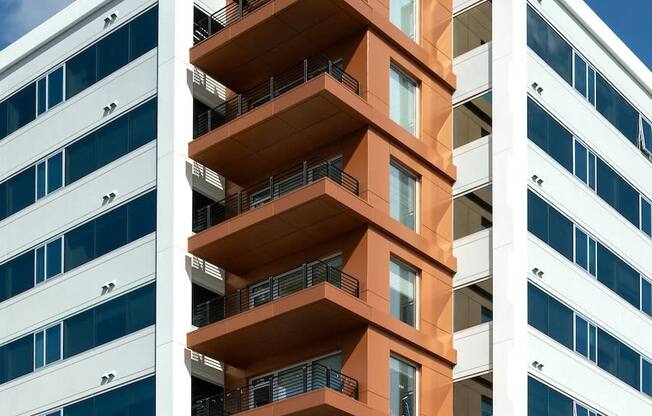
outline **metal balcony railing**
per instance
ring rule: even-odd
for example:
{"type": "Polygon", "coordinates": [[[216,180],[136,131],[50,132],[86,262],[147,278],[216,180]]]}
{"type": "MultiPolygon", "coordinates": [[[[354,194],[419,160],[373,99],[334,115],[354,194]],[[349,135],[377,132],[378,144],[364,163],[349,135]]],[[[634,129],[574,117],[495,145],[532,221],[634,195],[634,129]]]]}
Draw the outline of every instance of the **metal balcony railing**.
{"type": "Polygon", "coordinates": [[[322,365],[314,363],[287,370],[276,375],[260,379],[254,384],[194,402],[192,408],[192,416],[226,416],[249,410],[323,388],[329,388],[357,400],[358,396],[358,381],[322,365]]]}
{"type": "Polygon", "coordinates": [[[214,225],[276,199],[292,191],[323,178],[327,177],[355,195],[359,195],[359,181],[335,166],[332,162],[314,159],[296,165],[285,171],[229,196],[222,200],[196,210],[193,220],[193,232],[200,232],[214,225]]]}
{"type": "Polygon", "coordinates": [[[215,34],[237,22],[264,5],[273,0],[233,0],[224,7],[211,15],[194,23],[194,44],[197,44],[207,39],[215,34]]]}
{"type": "Polygon", "coordinates": [[[318,261],[306,263],[300,267],[237,290],[225,297],[221,297],[196,305],[193,311],[193,325],[200,327],[216,322],[268,303],[274,300],[290,295],[306,288],[314,286],[322,282],[326,282],[355,297],[359,297],[359,280],[322,261],[318,261]]]}
{"type": "Polygon", "coordinates": [[[322,56],[304,59],[300,64],[294,66],[282,73],[272,77],[267,81],[256,86],[246,92],[237,95],[210,110],[196,115],[194,138],[199,137],[217,128],[266,103],[292,89],[324,73],[328,74],[334,78],[357,95],[359,95],[359,82],[343,70],[341,61],[332,61],[322,56]]]}

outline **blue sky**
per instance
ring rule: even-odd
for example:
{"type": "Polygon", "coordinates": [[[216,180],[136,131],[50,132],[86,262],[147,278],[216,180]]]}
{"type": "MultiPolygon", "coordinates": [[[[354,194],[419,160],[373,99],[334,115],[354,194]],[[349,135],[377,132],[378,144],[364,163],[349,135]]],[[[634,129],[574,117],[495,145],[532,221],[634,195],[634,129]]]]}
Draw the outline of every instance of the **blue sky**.
{"type": "MultiPolygon", "coordinates": [[[[652,68],[652,0],[585,0],[642,60],[647,64],[648,68],[652,68]]],[[[75,0],[0,0],[0,51],[43,21],[75,0]]]]}

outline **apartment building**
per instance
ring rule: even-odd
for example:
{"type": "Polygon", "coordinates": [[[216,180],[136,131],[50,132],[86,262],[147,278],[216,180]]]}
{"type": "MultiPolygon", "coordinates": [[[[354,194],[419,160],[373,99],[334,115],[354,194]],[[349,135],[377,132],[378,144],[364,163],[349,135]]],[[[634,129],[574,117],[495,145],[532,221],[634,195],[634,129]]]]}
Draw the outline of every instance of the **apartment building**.
{"type": "Polygon", "coordinates": [[[596,416],[652,414],[652,315],[650,278],[652,170],[652,78],[651,73],[582,0],[492,1],[457,0],[453,2],[454,71],[458,79],[454,100],[454,161],[458,174],[454,189],[454,252],[459,266],[454,281],[454,345],[459,357],[454,372],[454,415],[543,415],[596,416]]]}
{"type": "Polygon", "coordinates": [[[456,177],[451,139],[453,94],[452,3],[440,0],[235,0],[78,0],[0,53],[0,415],[135,415],[328,414],[449,415],[453,408],[453,276],[458,268],[453,253],[453,187],[456,177]]]}

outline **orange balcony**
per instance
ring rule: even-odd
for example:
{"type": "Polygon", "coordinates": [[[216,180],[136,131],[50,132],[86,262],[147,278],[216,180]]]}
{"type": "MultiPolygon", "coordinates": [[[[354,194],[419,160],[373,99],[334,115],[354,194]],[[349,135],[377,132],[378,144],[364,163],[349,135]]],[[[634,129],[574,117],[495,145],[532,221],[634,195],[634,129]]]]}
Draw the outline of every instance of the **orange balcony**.
{"type": "Polygon", "coordinates": [[[370,6],[361,0],[309,0],[244,0],[242,3],[238,0],[229,3],[225,7],[206,19],[195,24],[195,38],[197,43],[190,51],[190,62],[233,90],[241,90],[256,84],[269,75],[284,69],[288,62],[295,62],[303,57],[312,55],[363,29],[367,24],[364,14],[371,15],[370,6]]]}
{"type": "Polygon", "coordinates": [[[189,144],[189,155],[192,159],[215,169],[236,183],[246,183],[266,172],[274,171],[284,162],[301,157],[311,150],[320,147],[362,127],[368,123],[359,106],[369,107],[358,95],[359,87],[358,82],[341,69],[338,64],[320,56],[304,60],[286,71],[206,112],[197,115],[195,125],[195,140],[189,144]]]}
{"type": "Polygon", "coordinates": [[[358,383],[355,379],[318,364],[308,364],[285,371],[282,377],[276,376],[267,378],[257,383],[195,402],[193,406],[193,416],[225,416],[237,414],[245,414],[253,416],[284,415],[309,415],[313,416],[330,415],[369,415],[369,408],[358,400],[358,383]]]}

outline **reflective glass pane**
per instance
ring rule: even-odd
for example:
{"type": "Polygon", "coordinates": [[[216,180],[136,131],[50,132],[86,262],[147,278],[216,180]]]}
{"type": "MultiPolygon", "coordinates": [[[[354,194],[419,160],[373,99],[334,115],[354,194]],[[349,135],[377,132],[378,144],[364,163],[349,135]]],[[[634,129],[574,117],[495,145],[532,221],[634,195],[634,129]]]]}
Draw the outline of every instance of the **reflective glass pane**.
{"type": "Polygon", "coordinates": [[[87,136],[70,145],[66,148],[65,163],[66,168],[65,173],[66,185],[70,184],[83,177],[95,170],[97,165],[96,161],[95,140],[96,134],[92,133],[87,136]]]}
{"type": "Polygon", "coordinates": [[[45,363],[44,351],[45,347],[45,341],[44,332],[40,331],[34,334],[34,367],[37,368],[43,367],[45,363]]]}
{"type": "Polygon", "coordinates": [[[416,98],[417,92],[417,82],[393,65],[390,68],[390,106],[390,118],[410,133],[416,136],[417,108],[416,98]]]}
{"type": "Polygon", "coordinates": [[[417,178],[412,174],[406,170],[392,163],[390,167],[390,216],[401,223],[412,229],[416,227],[416,194],[417,178]]]}
{"type": "Polygon", "coordinates": [[[7,123],[7,134],[10,134],[27,124],[35,119],[36,115],[36,83],[32,83],[6,99],[7,123]]]}
{"type": "Polygon", "coordinates": [[[594,362],[597,362],[597,328],[593,325],[589,325],[589,359],[594,362]]]}
{"type": "Polygon", "coordinates": [[[37,81],[37,109],[39,115],[47,111],[46,100],[47,89],[46,86],[46,78],[43,78],[37,81]]]}
{"type": "Polygon", "coordinates": [[[6,184],[7,190],[7,198],[6,202],[7,206],[7,215],[11,215],[34,203],[36,199],[35,194],[36,169],[31,167],[7,180],[6,184]]]}
{"type": "Polygon", "coordinates": [[[638,146],[639,114],[633,106],[607,81],[600,75],[600,74],[596,74],[596,109],[629,140],[634,144],[638,146]]]}
{"type": "Polygon", "coordinates": [[[158,8],[156,7],[148,11],[129,24],[129,29],[130,53],[129,60],[132,61],[157,46],[158,34],[158,8]]]}
{"type": "Polygon", "coordinates": [[[46,335],[46,349],[45,354],[46,364],[49,364],[58,360],[61,359],[61,325],[57,325],[47,329],[45,333],[46,335]]]}
{"type": "Polygon", "coordinates": [[[587,149],[580,143],[577,140],[575,143],[575,174],[582,182],[586,183],[588,182],[587,149]]]}
{"type": "Polygon", "coordinates": [[[590,188],[595,190],[596,188],[596,156],[590,152],[589,151],[588,158],[588,184],[590,188]]]}
{"type": "Polygon", "coordinates": [[[589,416],[589,410],[584,407],[578,404],[576,404],[575,409],[575,416],[589,416]]]}
{"type": "Polygon", "coordinates": [[[416,286],[416,272],[411,268],[401,262],[392,259],[390,262],[390,314],[394,317],[409,325],[413,326],[417,323],[415,314],[416,308],[415,300],[416,286]]]}
{"type": "Polygon", "coordinates": [[[63,416],[94,416],[94,397],[86,400],[67,406],[63,410],[63,416]]]}
{"type": "Polygon", "coordinates": [[[34,287],[35,277],[35,250],[30,251],[12,259],[0,266],[0,275],[4,275],[5,284],[4,293],[5,298],[13,297],[21,293],[34,287]]]}
{"type": "Polygon", "coordinates": [[[65,235],[64,242],[64,259],[65,271],[68,271],[85,263],[95,258],[95,242],[94,221],[89,222],[70,231],[65,235]]]}
{"type": "Polygon", "coordinates": [[[155,285],[151,284],[126,295],[127,297],[127,334],[147,327],[155,323],[156,303],[156,290],[155,285]]]}
{"type": "Polygon", "coordinates": [[[587,81],[586,63],[579,55],[575,54],[574,86],[576,90],[586,97],[587,81]]]}
{"type": "Polygon", "coordinates": [[[156,230],[156,191],[152,191],[132,201],[128,205],[128,241],[133,241],[156,230]]]}
{"type": "Polygon", "coordinates": [[[47,164],[47,193],[50,193],[60,188],[63,184],[63,153],[59,152],[48,159],[47,164]]]}
{"type": "Polygon", "coordinates": [[[37,199],[43,198],[46,193],[46,162],[42,162],[36,165],[36,191],[37,199]]]}
{"type": "Polygon", "coordinates": [[[95,336],[94,333],[94,310],[92,309],[66,319],[63,324],[64,340],[64,358],[70,357],[94,347],[95,336]]]}
{"type": "Polygon", "coordinates": [[[480,46],[491,42],[492,38],[492,5],[491,1],[486,1],[454,17],[453,22],[453,44],[454,48],[453,55],[455,57],[459,56],[480,46]]]}
{"type": "Polygon", "coordinates": [[[642,362],[642,383],[641,390],[648,395],[652,397],[652,364],[648,361],[644,359],[642,362]]]}
{"type": "Polygon", "coordinates": [[[549,207],[548,211],[549,219],[549,245],[569,260],[573,261],[573,225],[571,221],[552,207],[549,207]]]}
{"type": "Polygon", "coordinates": [[[641,230],[652,237],[652,208],[651,203],[641,197],[641,230]]]}
{"type": "Polygon", "coordinates": [[[492,128],[492,96],[490,91],[476,98],[454,108],[453,113],[454,126],[453,127],[453,147],[457,148],[464,145],[491,134],[492,128]]]}
{"type": "Polygon", "coordinates": [[[133,150],[157,138],[157,100],[153,99],[144,104],[129,113],[129,151],[133,150]]]}
{"type": "Polygon", "coordinates": [[[63,66],[48,74],[48,108],[52,108],[63,100],[63,93],[64,89],[63,80],[63,66]]]}
{"type": "Polygon", "coordinates": [[[548,387],[542,383],[528,376],[528,409],[527,416],[548,416],[548,387]]]}
{"type": "Polygon", "coordinates": [[[416,39],[416,32],[417,0],[390,0],[390,21],[409,37],[412,39],[416,39]]]}
{"type": "Polygon", "coordinates": [[[573,401],[569,398],[557,391],[549,387],[548,392],[548,416],[572,416],[573,410],[573,401]]]}
{"type": "Polygon", "coordinates": [[[528,190],[528,231],[535,235],[544,242],[548,242],[549,237],[548,224],[548,206],[546,202],[534,193],[528,190]]]}
{"type": "Polygon", "coordinates": [[[641,300],[642,298],[641,310],[648,314],[652,316],[652,284],[646,279],[642,279],[642,289],[641,300]]]}
{"type": "Polygon", "coordinates": [[[586,321],[580,317],[576,315],[575,324],[575,351],[576,351],[584,356],[588,357],[588,325],[586,321]]]}
{"type": "Polygon", "coordinates": [[[62,238],[57,238],[59,239],[54,240],[47,244],[47,266],[46,264],[47,278],[49,278],[57,275],[62,272],[62,238]]]}
{"type": "Polygon", "coordinates": [[[127,299],[124,295],[115,299],[98,306],[95,309],[95,346],[99,346],[123,336],[127,333],[126,328],[126,316],[127,310],[126,303],[127,299]]]}
{"type": "Polygon", "coordinates": [[[4,380],[9,381],[32,372],[34,368],[34,336],[30,334],[3,346],[5,357],[4,380]]]}
{"type": "Polygon", "coordinates": [[[130,401],[129,392],[122,388],[120,388],[102,394],[95,397],[95,412],[93,416],[129,416],[129,407],[130,401]]]}
{"type": "Polygon", "coordinates": [[[7,136],[8,135],[7,128],[7,100],[0,102],[0,140],[7,136]]]}
{"type": "Polygon", "coordinates": [[[575,229],[575,262],[583,268],[588,270],[588,241],[587,236],[584,232],[579,229],[575,229]]]}
{"type": "Polygon", "coordinates": [[[572,68],[573,52],[571,46],[551,27],[548,24],[532,7],[528,6],[527,19],[527,45],[566,81],[569,85],[572,84],[572,68]]]}
{"type": "Polygon", "coordinates": [[[97,44],[97,77],[98,81],[118,70],[128,63],[129,59],[129,51],[128,47],[129,39],[129,29],[127,25],[113,32],[101,40],[97,44]]]}
{"type": "Polygon", "coordinates": [[[40,246],[35,251],[35,282],[37,284],[43,282],[45,279],[45,246],[40,246]]]}
{"type": "Polygon", "coordinates": [[[414,415],[415,408],[416,384],[416,368],[408,363],[394,357],[390,357],[390,416],[410,416],[414,415]]]}
{"type": "Polygon", "coordinates": [[[644,149],[646,149],[648,153],[652,153],[652,124],[647,121],[648,120],[643,119],[643,145],[644,149]]]}
{"type": "Polygon", "coordinates": [[[127,242],[127,205],[123,205],[104,214],[95,220],[96,226],[95,232],[96,238],[96,247],[95,256],[98,257],[110,252],[126,244],[127,242]]]}
{"type": "Polygon", "coordinates": [[[154,377],[149,378],[132,384],[126,387],[130,392],[131,399],[130,402],[130,409],[129,416],[155,416],[155,384],[154,377]]]}
{"type": "Polygon", "coordinates": [[[587,97],[589,101],[592,105],[595,105],[595,80],[596,74],[594,70],[590,67],[588,69],[588,80],[587,93],[587,97]]]}
{"type": "Polygon", "coordinates": [[[492,214],[493,206],[492,186],[488,185],[484,187],[458,197],[453,200],[453,231],[454,239],[458,239],[472,234],[492,227],[493,223],[493,218],[492,214]]]}
{"type": "Polygon", "coordinates": [[[595,240],[589,238],[588,265],[588,269],[591,274],[595,276],[597,271],[596,270],[597,263],[596,261],[597,251],[596,244],[595,240]]]}
{"type": "Polygon", "coordinates": [[[97,80],[97,72],[96,45],[93,45],[67,61],[65,66],[66,72],[66,98],[69,99],[94,84],[97,80]]]}
{"type": "Polygon", "coordinates": [[[573,312],[567,307],[552,297],[548,296],[548,335],[568,348],[572,350],[574,345],[573,334],[573,312]]]}
{"type": "Polygon", "coordinates": [[[96,150],[96,164],[95,169],[102,167],[128,153],[129,129],[128,116],[122,116],[96,132],[95,144],[96,150]]]}

